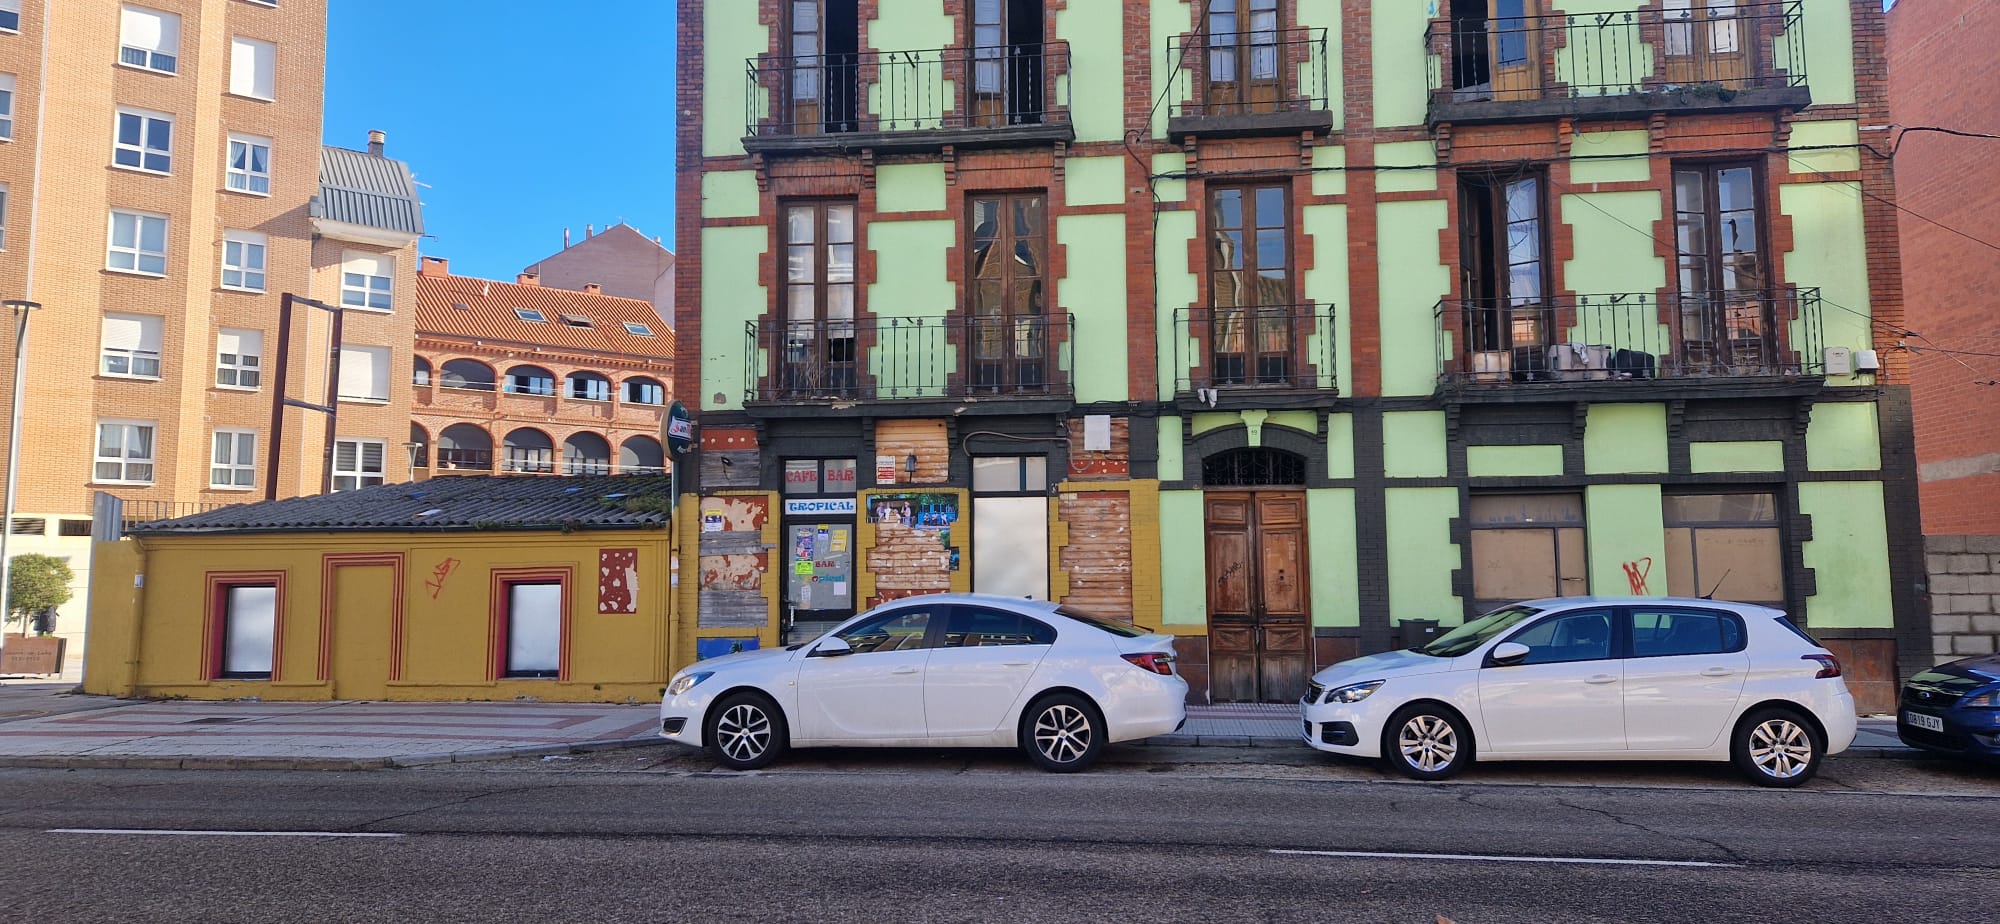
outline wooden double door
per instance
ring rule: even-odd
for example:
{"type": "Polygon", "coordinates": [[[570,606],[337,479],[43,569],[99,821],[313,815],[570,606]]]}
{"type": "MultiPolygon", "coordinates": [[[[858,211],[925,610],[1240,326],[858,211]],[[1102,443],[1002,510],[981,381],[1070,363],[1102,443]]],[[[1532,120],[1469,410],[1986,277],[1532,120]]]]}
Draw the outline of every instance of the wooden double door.
{"type": "Polygon", "coordinates": [[[1209,492],[1205,497],[1211,699],[1217,702],[1296,702],[1302,694],[1311,672],[1311,629],[1306,532],[1306,494],[1301,490],[1253,489],[1209,492]]]}

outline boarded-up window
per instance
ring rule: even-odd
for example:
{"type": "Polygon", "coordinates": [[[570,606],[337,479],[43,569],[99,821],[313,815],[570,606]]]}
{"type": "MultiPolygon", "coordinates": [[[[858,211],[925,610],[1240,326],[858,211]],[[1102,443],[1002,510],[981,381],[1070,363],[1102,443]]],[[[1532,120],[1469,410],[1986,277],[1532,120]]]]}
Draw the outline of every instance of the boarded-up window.
{"type": "Polygon", "coordinates": [[[1583,497],[1575,494],[1523,494],[1515,495],[1473,495],[1470,504],[1472,562],[1475,603],[1482,611],[1515,601],[1587,594],[1583,497]]]}
{"type": "Polygon", "coordinates": [[[1778,520],[1775,494],[1765,493],[1667,495],[1662,498],[1669,594],[1687,597],[1708,595],[1718,599],[1782,606],[1785,598],[1783,579],[1783,543],[1778,520]]]}

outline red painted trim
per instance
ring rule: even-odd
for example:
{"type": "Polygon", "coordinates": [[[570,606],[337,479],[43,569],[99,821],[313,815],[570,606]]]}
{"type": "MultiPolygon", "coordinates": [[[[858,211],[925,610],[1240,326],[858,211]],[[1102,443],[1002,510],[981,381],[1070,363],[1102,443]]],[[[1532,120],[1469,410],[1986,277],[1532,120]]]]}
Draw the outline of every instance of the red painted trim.
{"type": "Polygon", "coordinates": [[[203,626],[201,661],[205,681],[221,680],[227,627],[227,595],[230,588],[245,586],[273,586],[275,594],[271,682],[282,680],[284,631],[287,618],[287,571],[211,571],[205,573],[206,611],[203,626]]]}
{"type": "Polygon", "coordinates": [[[575,566],[548,566],[525,568],[495,568],[490,571],[489,600],[488,681],[506,680],[507,669],[509,586],[518,583],[558,583],[561,588],[559,616],[559,648],[558,681],[570,680],[573,590],[575,566]]]}
{"type": "Polygon", "coordinates": [[[337,569],[344,567],[386,566],[392,568],[393,591],[390,608],[391,650],[389,680],[400,680],[402,665],[405,553],[360,553],[326,554],[322,556],[321,585],[319,615],[319,641],[316,678],[321,682],[329,682],[330,676],[336,575],[337,569]]]}

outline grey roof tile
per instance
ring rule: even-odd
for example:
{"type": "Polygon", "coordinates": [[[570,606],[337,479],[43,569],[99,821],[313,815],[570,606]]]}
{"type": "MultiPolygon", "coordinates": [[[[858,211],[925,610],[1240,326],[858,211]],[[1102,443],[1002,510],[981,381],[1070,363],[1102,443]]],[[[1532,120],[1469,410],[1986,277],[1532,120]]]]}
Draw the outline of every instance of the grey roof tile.
{"type": "Polygon", "coordinates": [[[475,530],[632,529],[662,528],[668,523],[671,504],[670,477],[660,475],[568,477],[524,476],[448,476],[410,483],[377,486],[358,490],[230,506],[173,519],[136,524],[126,530],[135,535],[218,533],[419,531],[475,530]]]}

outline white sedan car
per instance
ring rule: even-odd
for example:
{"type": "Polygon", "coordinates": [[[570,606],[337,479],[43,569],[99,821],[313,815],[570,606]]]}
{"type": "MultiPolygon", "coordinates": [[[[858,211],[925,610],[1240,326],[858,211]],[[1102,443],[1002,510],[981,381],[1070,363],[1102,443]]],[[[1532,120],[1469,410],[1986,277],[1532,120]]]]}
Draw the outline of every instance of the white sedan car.
{"type": "Polygon", "coordinates": [[[1695,599],[1561,598],[1526,602],[1498,609],[1416,648],[1367,656],[1332,665],[1314,676],[1303,702],[1305,743],[1327,752],[1385,760],[1417,780],[1452,777],[1473,760],[1731,760],[1757,784],[1794,787],[1812,777],[1824,756],[1846,750],[1857,732],[1856,711],[1836,658],[1775,610],[1754,605],[1695,599]]]}
{"type": "Polygon", "coordinates": [[[1171,733],[1184,722],[1187,683],[1174,672],[1172,637],[1051,603],[988,595],[942,594],[899,600],[858,615],[815,641],[786,648],[744,652],[694,663],[671,678],[661,709],[661,735],[670,741],[707,748],[723,765],[736,769],[762,768],[793,746],[1019,747],[1041,768],[1058,773],[1083,770],[1095,761],[1107,743],[1171,733]]]}

